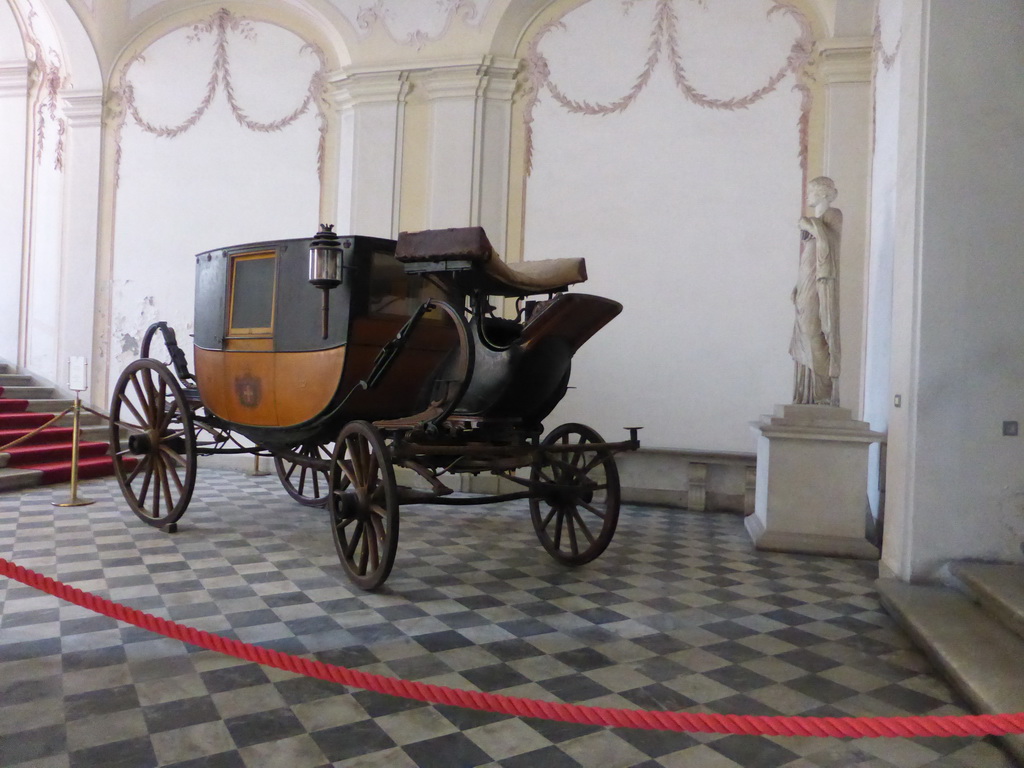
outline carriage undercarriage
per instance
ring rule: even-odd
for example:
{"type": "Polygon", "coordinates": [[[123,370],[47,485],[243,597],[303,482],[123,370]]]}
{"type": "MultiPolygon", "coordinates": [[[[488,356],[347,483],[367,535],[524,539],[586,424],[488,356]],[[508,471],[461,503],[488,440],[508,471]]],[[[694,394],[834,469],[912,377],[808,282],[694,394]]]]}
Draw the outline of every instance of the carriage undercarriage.
{"type": "MultiPolygon", "coordinates": [[[[581,565],[596,559],[610,544],[618,522],[620,486],[614,455],[639,447],[635,427],[626,441],[608,442],[586,424],[566,423],[544,435],[511,420],[447,419],[438,430],[383,426],[360,420],[349,422],[332,438],[285,447],[253,445],[201,405],[191,389],[181,384],[169,365],[146,356],[128,365],[116,384],[111,414],[116,477],[132,510],[147,523],[174,533],[192,497],[199,457],[241,455],[269,457],[286,492],[301,505],[327,509],[337,553],[351,581],[364,589],[376,589],[388,578],[396,557],[401,506],[414,504],[473,505],[528,499],[533,527],[545,551],[565,565],[581,565]],[[466,474],[490,473],[520,490],[486,495],[459,494],[444,480],[466,474]],[[420,480],[415,486],[398,484],[396,468],[420,480]]],[[[151,338],[162,323],[148,330],[143,349],[147,355],[151,338]]]]}

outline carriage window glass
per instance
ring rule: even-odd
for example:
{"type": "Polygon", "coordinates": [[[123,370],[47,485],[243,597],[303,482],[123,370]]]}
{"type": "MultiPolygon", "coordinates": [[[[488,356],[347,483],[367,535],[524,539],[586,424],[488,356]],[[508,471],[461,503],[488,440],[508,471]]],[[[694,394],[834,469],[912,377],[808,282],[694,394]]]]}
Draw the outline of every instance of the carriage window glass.
{"type": "Polygon", "coordinates": [[[229,335],[244,335],[267,334],[272,331],[275,287],[275,252],[236,256],[232,261],[231,297],[229,315],[229,335]]]}
{"type": "Polygon", "coordinates": [[[409,316],[428,298],[444,298],[442,291],[418,274],[407,274],[403,265],[388,253],[378,252],[373,254],[370,282],[369,312],[377,314],[385,314],[409,316]]]}

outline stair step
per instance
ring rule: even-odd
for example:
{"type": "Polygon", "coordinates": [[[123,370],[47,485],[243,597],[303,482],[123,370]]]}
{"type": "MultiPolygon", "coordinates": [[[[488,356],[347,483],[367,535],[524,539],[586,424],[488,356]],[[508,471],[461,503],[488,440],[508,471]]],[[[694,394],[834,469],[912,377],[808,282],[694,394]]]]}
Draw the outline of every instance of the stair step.
{"type": "Polygon", "coordinates": [[[965,563],[953,563],[952,573],[965,584],[985,609],[1009,629],[1024,639],[1024,565],[1005,564],[965,563]]]}
{"type": "Polygon", "coordinates": [[[33,378],[31,375],[12,373],[0,373],[0,386],[5,388],[12,387],[31,386],[33,383],[33,378]]]}
{"type": "MultiPolygon", "coordinates": [[[[44,443],[65,442],[72,439],[72,427],[50,427],[17,445],[28,445],[44,443]]],[[[0,446],[4,446],[26,434],[30,430],[24,429],[0,429],[0,446]]]]}
{"type": "Polygon", "coordinates": [[[4,386],[0,396],[5,399],[41,399],[53,397],[54,391],[52,387],[38,386],[29,386],[4,386]]]}
{"type": "MultiPolygon", "coordinates": [[[[80,460],[78,467],[78,479],[86,479],[113,475],[113,459],[108,456],[100,456],[80,460]]],[[[62,461],[37,464],[30,469],[41,471],[42,475],[40,482],[44,483],[55,483],[68,481],[71,476],[71,469],[70,462],[62,461]]]]}
{"type": "Polygon", "coordinates": [[[34,413],[0,413],[0,430],[26,429],[30,430],[45,424],[52,416],[48,414],[34,413]]]}
{"type": "MultiPolygon", "coordinates": [[[[81,427],[105,424],[109,423],[106,420],[87,412],[83,411],[79,417],[79,423],[81,427]]],[[[74,419],[73,414],[69,413],[56,422],[56,426],[72,426],[74,419]]],[[[56,414],[49,414],[50,417],[56,414]]]]}
{"type": "Polygon", "coordinates": [[[97,419],[96,423],[80,425],[80,440],[109,443],[110,435],[109,425],[107,423],[97,419]]]}
{"type": "MultiPolygon", "coordinates": [[[[51,425],[5,452],[0,452],[0,491],[14,490],[49,483],[67,482],[71,474],[70,456],[74,414],[68,413],[51,425]]],[[[0,406],[0,448],[38,428],[73,404],[71,400],[61,398],[52,387],[40,386],[31,374],[18,373],[10,364],[0,359],[0,401],[9,401],[0,406]]],[[[104,418],[83,412],[80,416],[78,476],[83,479],[113,474],[113,462],[109,454],[109,424],[104,418]]]]}
{"type": "MultiPolygon", "coordinates": [[[[61,461],[70,461],[73,449],[72,443],[54,443],[14,447],[7,451],[8,459],[7,466],[12,467],[18,466],[29,468],[45,463],[61,461]]],[[[79,446],[79,459],[106,455],[108,448],[108,444],[103,442],[81,442],[79,446]]]]}
{"type": "MultiPolygon", "coordinates": [[[[1024,641],[986,613],[978,605],[955,590],[942,587],[912,585],[893,580],[879,580],[876,584],[883,605],[955,687],[977,711],[984,713],[1016,713],[1024,711],[1024,687],[1020,683],[1024,641]]],[[[1024,735],[999,736],[1004,746],[1020,761],[1024,761],[1024,735]]]]}
{"type": "Polygon", "coordinates": [[[43,472],[35,469],[9,468],[0,468],[0,492],[18,490],[39,485],[42,481],[43,476],[43,472]]]}
{"type": "Polygon", "coordinates": [[[37,412],[48,413],[52,415],[59,413],[73,406],[74,401],[66,399],[32,399],[28,400],[27,412],[37,412]]]}
{"type": "MultiPolygon", "coordinates": [[[[18,444],[19,446],[45,444],[59,442],[69,442],[72,438],[72,427],[68,426],[50,427],[18,444]]],[[[80,440],[92,442],[109,442],[109,427],[104,423],[98,423],[80,427],[80,440]]],[[[6,445],[27,433],[28,429],[0,429],[0,446],[6,445]]]]}

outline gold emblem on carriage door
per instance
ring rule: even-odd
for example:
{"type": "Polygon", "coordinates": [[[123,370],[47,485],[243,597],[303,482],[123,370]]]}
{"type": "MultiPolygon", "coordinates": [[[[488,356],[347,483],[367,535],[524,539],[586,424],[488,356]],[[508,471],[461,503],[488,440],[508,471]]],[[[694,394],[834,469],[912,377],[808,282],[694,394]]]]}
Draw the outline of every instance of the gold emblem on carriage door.
{"type": "Polygon", "coordinates": [[[245,374],[235,378],[234,383],[235,392],[241,405],[248,408],[256,408],[260,403],[262,394],[261,391],[261,380],[250,373],[245,374]]]}

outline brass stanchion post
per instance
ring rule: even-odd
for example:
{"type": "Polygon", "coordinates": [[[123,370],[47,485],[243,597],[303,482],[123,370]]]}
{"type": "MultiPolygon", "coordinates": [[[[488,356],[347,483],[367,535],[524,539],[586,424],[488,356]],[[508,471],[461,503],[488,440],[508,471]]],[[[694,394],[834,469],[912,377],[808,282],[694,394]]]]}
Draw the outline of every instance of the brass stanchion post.
{"type": "Polygon", "coordinates": [[[65,502],[52,502],[52,506],[65,507],[83,506],[94,504],[94,500],[79,498],[77,494],[78,486],[79,434],[80,414],[81,408],[80,393],[76,391],[73,413],[72,455],[71,466],[71,497],[65,502]]]}
{"type": "Polygon", "coordinates": [[[80,394],[86,387],[86,372],[87,364],[84,357],[72,357],[69,361],[69,388],[75,391],[75,399],[73,409],[73,425],[71,471],[71,496],[66,502],[52,502],[52,506],[63,507],[83,506],[93,504],[94,500],[79,498],[77,494],[78,478],[79,444],[79,436],[81,405],[80,394]]]}

